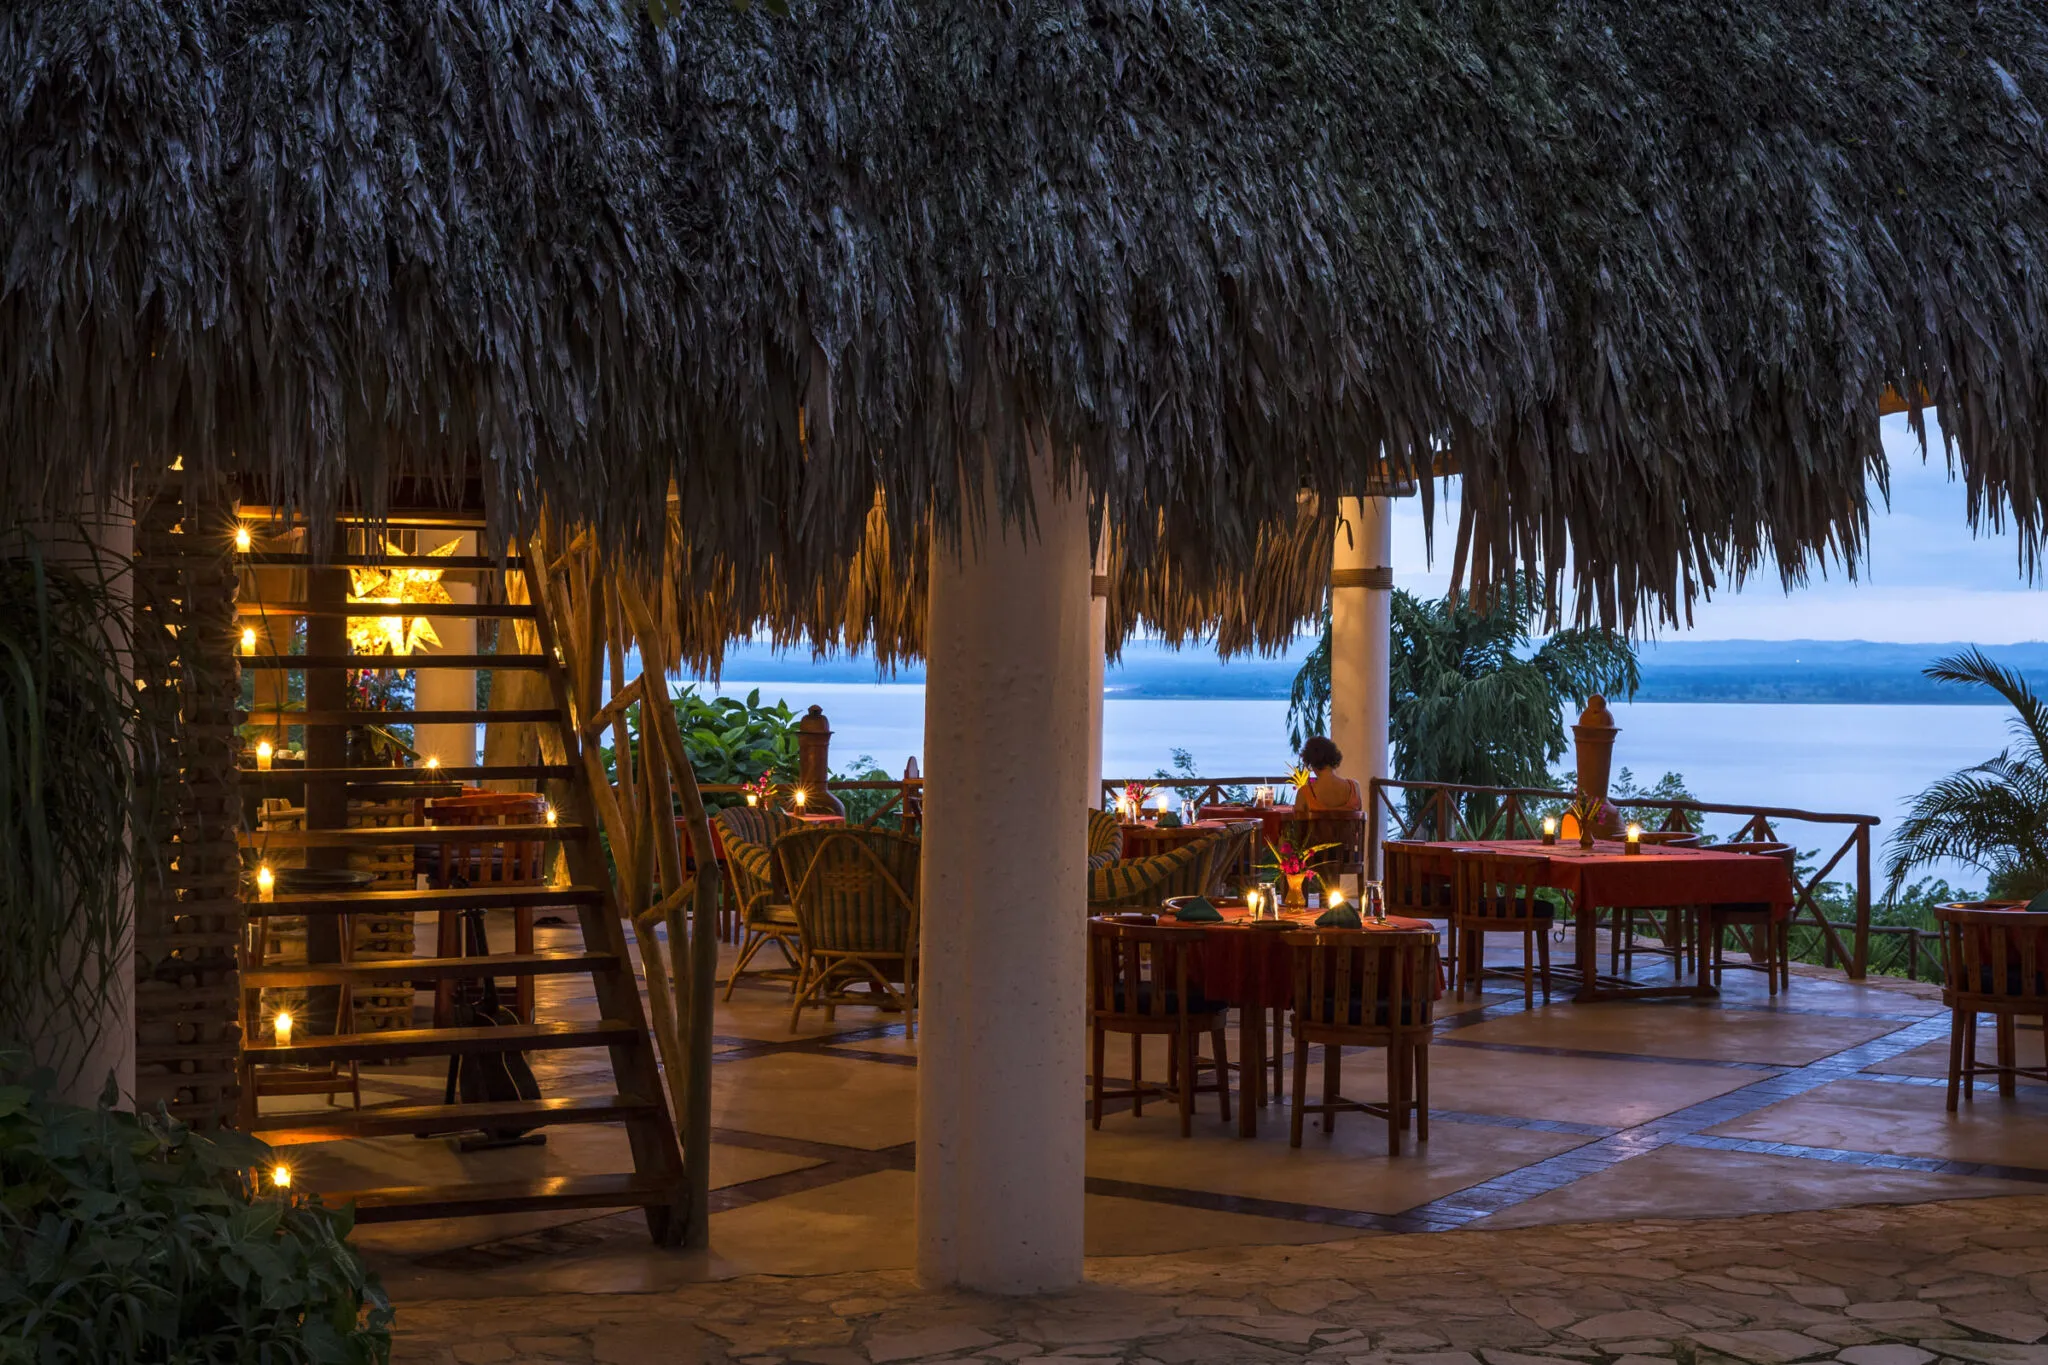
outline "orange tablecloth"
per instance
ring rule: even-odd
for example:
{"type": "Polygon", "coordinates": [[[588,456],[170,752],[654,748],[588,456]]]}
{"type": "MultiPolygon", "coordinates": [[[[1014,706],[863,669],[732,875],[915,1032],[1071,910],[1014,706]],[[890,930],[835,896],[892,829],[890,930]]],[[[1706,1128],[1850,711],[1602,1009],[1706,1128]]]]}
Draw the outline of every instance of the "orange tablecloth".
{"type": "MultiPolygon", "coordinates": [[[[1181,926],[1171,915],[1161,916],[1159,924],[1203,935],[1196,962],[1202,993],[1210,999],[1254,1009],[1290,1006],[1293,993],[1293,967],[1282,929],[1248,923],[1248,910],[1242,905],[1219,905],[1224,923],[1200,922],[1181,926]]],[[[1391,917],[1385,924],[1367,923],[1358,933],[1434,929],[1427,921],[1391,917]]],[[[1300,915],[1287,922],[1288,929],[1311,929],[1320,910],[1300,915]]],[[[1441,981],[1431,983],[1432,999],[1441,993],[1441,981]]]]}
{"type": "Polygon", "coordinates": [[[1578,906],[1610,908],[1682,906],[1715,903],[1770,903],[1779,915],[1791,912],[1794,892],[1785,866],[1779,858],[1695,848],[1646,845],[1640,854],[1627,855],[1620,844],[1601,841],[1589,852],[1572,843],[1547,846],[1536,840],[1447,842],[1427,844],[1417,855],[1423,870],[1449,877],[1454,849],[1484,849],[1517,856],[1541,857],[1548,864],[1542,885],[1570,894],[1578,906]]]}

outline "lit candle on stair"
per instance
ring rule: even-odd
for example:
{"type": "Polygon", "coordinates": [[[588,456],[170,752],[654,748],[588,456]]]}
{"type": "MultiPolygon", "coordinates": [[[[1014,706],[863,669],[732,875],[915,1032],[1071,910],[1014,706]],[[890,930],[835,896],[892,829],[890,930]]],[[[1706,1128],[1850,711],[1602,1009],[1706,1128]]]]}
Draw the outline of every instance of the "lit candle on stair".
{"type": "Polygon", "coordinates": [[[556,826],[558,822],[558,812],[551,804],[546,807],[544,814],[545,823],[550,827],[556,826]]]}
{"type": "Polygon", "coordinates": [[[289,1190],[292,1184],[292,1173],[289,1167],[283,1164],[278,1164],[273,1167],[271,1174],[274,1187],[281,1191],[289,1190]]]}
{"type": "Polygon", "coordinates": [[[234,537],[235,548],[239,552],[247,553],[251,550],[253,541],[250,529],[245,523],[237,526],[234,537]]]}
{"type": "Polygon", "coordinates": [[[260,740],[256,747],[257,771],[271,771],[274,757],[274,748],[271,742],[267,740],[260,740]]]}
{"type": "Polygon", "coordinates": [[[273,902],[275,880],[272,870],[267,863],[257,868],[256,881],[259,902],[273,902]]]}
{"type": "Polygon", "coordinates": [[[276,1044],[281,1047],[290,1047],[293,1030],[293,1019],[289,1011],[281,1011],[276,1016],[274,1022],[274,1033],[276,1044]]]}
{"type": "Polygon", "coordinates": [[[240,651],[243,656],[254,656],[256,643],[256,630],[252,627],[244,627],[240,633],[240,651]]]}

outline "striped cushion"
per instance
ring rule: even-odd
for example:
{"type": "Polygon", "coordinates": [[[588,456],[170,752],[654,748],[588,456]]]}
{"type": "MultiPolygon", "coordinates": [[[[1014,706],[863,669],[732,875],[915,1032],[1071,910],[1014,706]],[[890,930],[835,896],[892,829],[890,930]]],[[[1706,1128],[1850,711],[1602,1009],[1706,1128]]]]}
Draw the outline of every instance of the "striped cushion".
{"type": "Polygon", "coordinates": [[[1115,861],[1091,871],[1089,898],[1091,908],[1138,904],[1157,905],[1168,896],[1202,894],[1205,888],[1197,884],[1202,878],[1215,838],[1195,841],[1156,855],[1135,859],[1115,861]]]}

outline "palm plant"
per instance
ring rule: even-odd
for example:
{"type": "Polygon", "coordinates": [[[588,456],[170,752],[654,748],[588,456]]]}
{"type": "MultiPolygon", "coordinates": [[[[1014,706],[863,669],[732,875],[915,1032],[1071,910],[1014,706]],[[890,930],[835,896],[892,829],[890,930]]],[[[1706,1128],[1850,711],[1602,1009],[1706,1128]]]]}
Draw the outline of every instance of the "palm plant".
{"type": "Polygon", "coordinates": [[[2048,888],[2048,707],[2021,676],[1973,648],[1938,660],[1922,672],[1936,681],[1989,688],[2014,710],[2008,725],[2014,744],[1988,761],[1948,775],[1921,791],[1889,843],[1887,900],[1895,898],[1913,869],[1945,859],[1965,863],[1988,874],[1991,897],[2025,899],[2048,888]]]}
{"type": "MultiPolygon", "coordinates": [[[[1632,693],[1640,681],[1636,656],[1625,636],[1602,629],[1559,630],[1536,642],[1532,634],[1542,612],[1536,585],[1524,580],[1479,603],[1463,596],[1429,601],[1395,589],[1391,603],[1390,726],[1396,774],[1404,779],[1481,786],[1548,787],[1549,766],[1566,750],[1565,709],[1601,692],[1632,693]]],[[[1289,710],[1290,737],[1297,749],[1309,734],[1322,732],[1329,704],[1331,635],[1326,611],[1321,640],[1296,677],[1289,710]]]]}

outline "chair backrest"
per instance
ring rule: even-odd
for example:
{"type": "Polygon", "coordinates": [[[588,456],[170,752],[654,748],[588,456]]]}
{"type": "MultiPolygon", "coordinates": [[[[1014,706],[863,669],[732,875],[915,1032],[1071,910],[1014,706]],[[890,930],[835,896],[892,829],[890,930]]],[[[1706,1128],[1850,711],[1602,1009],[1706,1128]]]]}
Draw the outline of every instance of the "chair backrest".
{"type": "Polygon", "coordinates": [[[1336,1028],[1427,1027],[1432,1022],[1437,973],[1436,934],[1427,930],[1307,930],[1282,935],[1292,955],[1295,1011],[1303,1025],[1336,1028]]]}
{"type": "Polygon", "coordinates": [[[1286,825],[1287,837],[1299,849],[1324,844],[1336,845],[1317,856],[1318,865],[1342,872],[1362,873],[1365,866],[1368,826],[1363,811],[1319,811],[1290,820],[1286,825]]]}
{"type": "Polygon", "coordinates": [[[1388,840],[1381,844],[1382,885],[1388,913],[1427,918],[1450,916],[1453,906],[1452,876],[1423,867],[1428,845],[1419,841],[1388,840]]]}
{"type": "Polygon", "coordinates": [[[1114,812],[1091,809],[1088,813],[1088,865],[1091,870],[1104,866],[1121,858],[1123,843],[1122,823],[1114,812]]]}
{"type": "Polygon", "coordinates": [[[439,845],[439,880],[443,886],[453,885],[458,878],[470,886],[539,883],[545,879],[545,840],[492,840],[481,832],[484,827],[506,824],[538,825],[544,821],[547,803],[543,796],[529,793],[485,793],[427,800],[424,810],[425,819],[434,825],[477,826],[481,831],[476,841],[439,845]]]}
{"type": "Polygon", "coordinates": [[[1255,846],[1264,828],[1259,820],[1232,822],[1206,846],[1206,863],[1198,873],[1201,883],[1200,894],[1213,896],[1225,894],[1230,888],[1229,883],[1249,881],[1255,846]]]}
{"type": "Polygon", "coordinates": [[[1088,988],[1091,1013],[1106,1022],[1118,1019],[1159,1021],[1185,1014],[1189,1003],[1189,967],[1199,936],[1182,929],[1135,925],[1093,916],[1088,922],[1088,988]]]}
{"type": "Polygon", "coordinates": [[[771,846],[779,836],[800,823],[785,811],[773,806],[731,806],[719,811],[716,818],[722,829],[722,836],[729,844],[733,841],[754,844],[766,849],[771,846]]]}
{"type": "Polygon", "coordinates": [[[914,952],[918,928],[920,841],[893,831],[854,826],[807,826],[788,830],[772,846],[807,950],[906,956],[914,952]]]}
{"type": "Polygon", "coordinates": [[[1452,853],[1454,912],[1458,919],[1520,922],[1544,919],[1542,904],[1538,895],[1547,866],[1546,859],[1505,854],[1485,849],[1458,849],[1452,853]]]}
{"type": "Polygon", "coordinates": [[[1688,848],[1701,846],[1701,835],[1683,830],[1659,831],[1646,831],[1639,834],[1640,842],[1647,845],[1658,845],[1666,847],[1688,848]]]}
{"type": "Polygon", "coordinates": [[[1944,994],[1970,998],[1981,1005],[1996,1003],[2018,1013],[2048,1013],[2048,915],[1988,902],[1937,905],[1933,912],[1943,939],[1944,994]]]}

